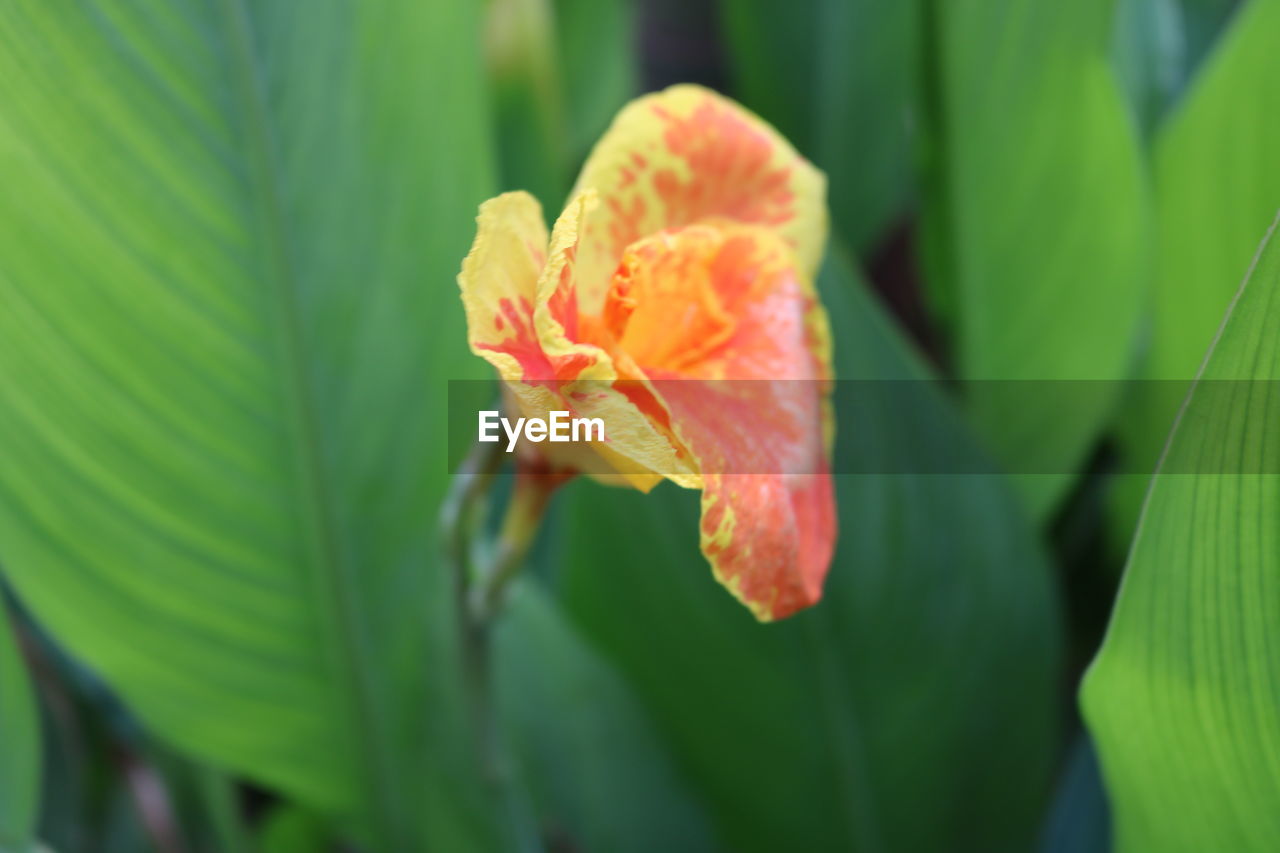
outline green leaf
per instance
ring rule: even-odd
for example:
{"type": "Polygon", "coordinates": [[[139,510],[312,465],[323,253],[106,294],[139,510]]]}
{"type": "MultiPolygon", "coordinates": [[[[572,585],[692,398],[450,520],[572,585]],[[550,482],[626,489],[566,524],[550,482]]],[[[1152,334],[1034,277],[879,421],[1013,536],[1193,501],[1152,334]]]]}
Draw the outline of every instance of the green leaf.
{"type": "Polygon", "coordinates": [[[453,277],[472,233],[475,207],[491,185],[475,7],[466,1],[369,3],[131,0],[15,1],[0,7],[0,184],[0,513],[0,555],[21,597],[63,644],[101,673],[146,723],[173,745],[344,820],[379,850],[419,850],[423,822],[441,849],[474,849],[486,835],[461,756],[441,578],[432,524],[446,475],[440,463],[445,378],[470,369],[453,277]]]}
{"type": "Polygon", "coordinates": [[[1145,194],[1135,133],[1109,65],[1113,3],[1109,0],[1046,3],[1036,0],[933,0],[926,6],[929,57],[937,57],[927,75],[928,138],[932,170],[926,212],[930,276],[940,293],[954,339],[958,374],[972,384],[967,392],[975,421],[1000,460],[1013,472],[1052,474],[1019,480],[1036,516],[1051,512],[1109,416],[1119,384],[1076,385],[1069,407],[1054,393],[1019,395],[984,380],[1115,380],[1129,375],[1142,296],[1147,235],[1145,194]]]}
{"type": "Polygon", "coordinates": [[[1116,21],[1112,50],[1118,77],[1143,133],[1149,133],[1177,95],[1184,81],[1186,65],[1186,36],[1184,32],[1182,11],[1177,0],[1117,0],[1116,21]]]}
{"type": "Polygon", "coordinates": [[[558,211],[567,188],[568,147],[564,97],[550,0],[489,0],[486,17],[486,43],[495,140],[504,191],[522,189],[535,195],[547,211],[558,211]]]}
{"type": "Polygon", "coordinates": [[[1280,55],[1273,49],[1280,36],[1280,1],[1255,0],[1242,10],[1195,82],[1186,100],[1161,133],[1154,152],[1159,246],[1154,291],[1154,321],[1147,376],[1158,379],[1190,379],[1194,374],[1224,311],[1249,264],[1259,239],[1280,205],[1280,172],[1273,168],[1274,152],[1280,141],[1280,90],[1269,83],[1280,73],[1280,55]]]}
{"type": "Polygon", "coordinates": [[[521,770],[520,776],[533,795],[543,833],[554,849],[649,853],[653,851],[709,851],[719,848],[694,793],[679,773],[653,726],[620,676],[579,637],[535,582],[518,586],[499,623],[495,646],[501,708],[521,770]]]}
{"type": "Polygon", "coordinates": [[[629,0],[491,0],[487,9],[486,42],[494,128],[503,189],[531,191],[552,219],[564,203],[573,173],[622,105],[638,94],[632,6],[629,0]]]}
{"type": "Polygon", "coordinates": [[[1179,0],[1183,19],[1188,60],[1191,67],[1197,65],[1213,47],[1222,30],[1239,8],[1252,0],[1179,0]]]}
{"type": "Polygon", "coordinates": [[[34,845],[41,775],[40,748],[40,730],[36,702],[27,676],[26,669],[10,627],[4,601],[0,596],[0,853],[21,853],[34,845]]]}
{"type": "Polygon", "coordinates": [[[722,5],[724,32],[734,84],[733,95],[779,128],[798,148],[828,174],[831,189],[829,202],[836,227],[854,250],[868,249],[907,205],[912,187],[912,147],[909,135],[913,106],[919,23],[916,3],[885,3],[874,0],[738,0],[722,5]]]}
{"type": "MultiPolygon", "coordinates": [[[[1122,436],[1134,470],[1153,470],[1173,422],[1182,393],[1172,382],[1191,382],[1212,339],[1217,324],[1246,271],[1260,238],[1280,205],[1280,171],[1273,167],[1273,153],[1280,144],[1280,91],[1271,83],[1280,73],[1280,57],[1273,48],[1280,35],[1280,2],[1255,0],[1240,10],[1195,78],[1182,103],[1157,134],[1154,153],[1156,236],[1149,347],[1139,375],[1153,383],[1139,383],[1123,408],[1122,436]]],[[[1112,507],[1111,527],[1118,543],[1130,541],[1149,478],[1133,477],[1120,481],[1112,507]]]]}
{"type": "Polygon", "coordinates": [[[583,159],[623,104],[638,93],[638,63],[635,30],[635,10],[632,0],[553,0],[566,114],[569,125],[570,146],[575,164],[583,159]]]}
{"type": "Polygon", "coordinates": [[[323,824],[310,814],[295,806],[285,805],[277,807],[264,818],[257,839],[257,850],[261,853],[310,853],[327,849],[331,842],[323,824]]]}
{"type": "MultiPolygon", "coordinates": [[[[1059,638],[1056,605],[1046,564],[1015,498],[998,475],[886,475],[838,476],[840,542],[822,603],[775,626],[758,624],[714,579],[697,545],[698,495],[664,484],[649,496],[581,481],[571,487],[565,514],[569,536],[560,579],[564,605],[590,641],[624,673],[714,816],[728,846],[736,850],[903,850],[974,849],[1025,849],[1033,837],[1052,768],[1059,638]]],[[[862,464],[904,467],[930,454],[941,464],[981,464],[955,413],[930,382],[893,382],[902,404],[918,407],[911,419],[937,428],[920,440],[904,435],[880,399],[854,400],[852,414],[841,413],[837,445],[862,464]]],[[[836,261],[825,270],[823,290],[832,318],[840,378],[922,380],[924,372],[845,265],[836,261]]]]}
{"type": "Polygon", "coordinates": [[[1087,676],[1082,703],[1099,751],[1117,825],[1118,851],[1274,851],[1280,832],[1280,718],[1274,713],[1280,693],[1280,628],[1280,485],[1276,472],[1280,413],[1274,402],[1280,365],[1280,247],[1269,235],[1185,404],[1147,498],[1107,637],[1087,676]]]}

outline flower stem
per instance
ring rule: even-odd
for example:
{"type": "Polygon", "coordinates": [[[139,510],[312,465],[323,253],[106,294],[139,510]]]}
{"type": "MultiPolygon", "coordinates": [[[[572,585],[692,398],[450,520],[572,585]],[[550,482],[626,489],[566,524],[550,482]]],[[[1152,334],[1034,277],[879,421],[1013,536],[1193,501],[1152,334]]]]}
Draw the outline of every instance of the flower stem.
{"type": "Polygon", "coordinates": [[[489,624],[496,614],[506,587],[516,575],[534,541],[554,487],[540,474],[523,471],[517,474],[512,495],[501,526],[495,548],[475,588],[470,605],[475,619],[482,624],[489,624]]]}
{"type": "Polygon", "coordinates": [[[505,589],[518,572],[535,538],[557,479],[529,470],[519,471],[495,541],[486,544],[481,538],[487,509],[487,495],[501,465],[501,454],[497,444],[478,444],[460,468],[442,510],[442,530],[453,572],[463,679],[475,732],[477,753],[482,775],[490,785],[501,788],[506,782],[507,770],[502,759],[492,689],[491,632],[505,589]]]}
{"type": "Polygon", "coordinates": [[[474,539],[483,523],[487,492],[501,464],[498,445],[477,443],[457,472],[441,509],[441,531],[448,560],[452,570],[463,683],[477,741],[476,747],[482,773],[488,782],[496,783],[498,774],[490,703],[488,670],[489,646],[487,630],[473,619],[470,604],[477,549],[474,539]]]}

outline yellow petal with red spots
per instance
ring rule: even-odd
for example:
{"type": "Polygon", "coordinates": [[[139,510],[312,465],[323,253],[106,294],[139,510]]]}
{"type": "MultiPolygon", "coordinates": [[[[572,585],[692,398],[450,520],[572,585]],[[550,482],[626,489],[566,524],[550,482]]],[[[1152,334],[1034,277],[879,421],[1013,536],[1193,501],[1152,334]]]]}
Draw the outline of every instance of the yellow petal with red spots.
{"type": "Polygon", "coordinates": [[[598,312],[614,268],[629,245],[660,230],[722,220],[763,225],[779,233],[794,251],[801,271],[812,278],[821,259],[826,236],[825,178],[768,125],[738,105],[704,88],[681,84],[634,101],[622,111],[591,153],[576,184],[575,194],[595,189],[602,203],[588,220],[580,253],[580,302],[586,312],[598,312]]]}
{"type": "Polygon", "coordinates": [[[477,219],[477,234],[470,252],[464,261],[458,280],[468,325],[468,339],[473,352],[489,361],[503,378],[549,373],[551,368],[533,333],[532,314],[538,279],[544,265],[548,237],[540,206],[529,193],[513,192],[501,195],[482,204],[477,219]]]}
{"type": "Polygon", "coordinates": [[[551,411],[569,411],[573,417],[600,418],[605,422],[605,441],[600,444],[543,444],[539,449],[554,466],[589,472],[602,481],[629,485],[648,492],[664,475],[686,485],[701,484],[686,455],[666,428],[639,408],[625,391],[611,387],[617,375],[611,356],[599,346],[570,338],[578,333],[579,317],[573,293],[573,263],[583,214],[594,201],[589,194],[573,201],[557,221],[549,247],[538,203],[525,193],[507,193],[481,205],[476,238],[458,279],[466,312],[471,349],[492,363],[505,383],[507,403],[525,417],[546,418],[551,411]],[[599,474],[605,468],[617,472],[617,477],[599,474]]]}
{"type": "Polygon", "coordinates": [[[833,551],[836,531],[833,492],[828,468],[829,436],[830,345],[825,313],[788,245],[768,227],[702,224],[657,234],[630,247],[606,297],[602,325],[645,376],[668,414],[672,431],[696,462],[703,484],[701,545],[717,576],[761,621],[781,618],[818,601],[833,551]]]}

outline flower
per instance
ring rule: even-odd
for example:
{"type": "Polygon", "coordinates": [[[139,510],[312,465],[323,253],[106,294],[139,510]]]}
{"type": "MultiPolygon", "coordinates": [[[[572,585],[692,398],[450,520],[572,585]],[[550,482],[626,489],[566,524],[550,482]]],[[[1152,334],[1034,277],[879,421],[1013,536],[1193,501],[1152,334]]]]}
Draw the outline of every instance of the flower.
{"type": "Polygon", "coordinates": [[[605,420],[606,442],[591,446],[537,445],[550,464],[647,491],[663,478],[702,491],[701,547],[717,578],[762,621],[784,617],[819,600],[835,542],[834,500],[828,462],[831,438],[829,333],[826,316],[812,285],[826,239],[825,178],[772,129],[734,103],[701,87],[681,85],[636,100],[623,110],[592,152],[549,240],[538,203],[525,192],[506,193],[481,205],[476,239],[459,276],[472,350],[492,363],[503,380],[509,407],[534,418],[558,409],[605,420]]]}

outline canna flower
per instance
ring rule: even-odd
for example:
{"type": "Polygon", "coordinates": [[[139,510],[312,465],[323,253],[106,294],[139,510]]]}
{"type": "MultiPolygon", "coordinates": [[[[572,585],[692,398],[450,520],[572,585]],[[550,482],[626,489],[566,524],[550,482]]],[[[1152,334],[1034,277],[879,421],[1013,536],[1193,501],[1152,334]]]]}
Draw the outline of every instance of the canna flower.
{"type": "Polygon", "coordinates": [[[819,600],[836,538],[830,464],[830,341],[826,316],[812,285],[826,237],[825,178],[770,127],[732,102],[698,86],[682,85],[638,99],[622,111],[588,158],[568,204],[548,236],[539,205],[527,192],[506,193],[481,205],[475,242],[458,275],[473,352],[491,362],[502,378],[508,407],[533,418],[561,409],[604,420],[607,440],[597,445],[538,445],[551,466],[646,491],[663,479],[702,490],[700,543],[716,578],[763,622],[784,617],[819,600]]]}

